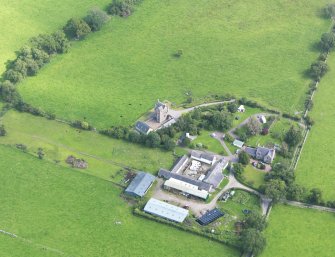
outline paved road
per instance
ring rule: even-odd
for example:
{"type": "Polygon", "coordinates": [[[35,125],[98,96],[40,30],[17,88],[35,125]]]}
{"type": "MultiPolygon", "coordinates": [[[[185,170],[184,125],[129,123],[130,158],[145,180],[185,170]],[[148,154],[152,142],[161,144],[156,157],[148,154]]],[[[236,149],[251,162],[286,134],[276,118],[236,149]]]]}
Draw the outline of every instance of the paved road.
{"type": "Polygon", "coordinates": [[[196,108],[204,107],[209,106],[221,104],[224,104],[234,102],[237,100],[233,99],[232,100],[224,101],[214,102],[201,104],[196,106],[180,110],[176,110],[170,109],[169,114],[170,114],[176,119],[177,119],[182,115],[189,112],[194,110],[196,108]]]}
{"type": "Polygon", "coordinates": [[[302,208],[306,208],[315,209],[321,211],[325,211],[335,213],[335,208],[324,207],[322,206],[308,204],[294,201],[292,201],[286,200],[282,202],[284,203],[293,206],[302,208]]]}

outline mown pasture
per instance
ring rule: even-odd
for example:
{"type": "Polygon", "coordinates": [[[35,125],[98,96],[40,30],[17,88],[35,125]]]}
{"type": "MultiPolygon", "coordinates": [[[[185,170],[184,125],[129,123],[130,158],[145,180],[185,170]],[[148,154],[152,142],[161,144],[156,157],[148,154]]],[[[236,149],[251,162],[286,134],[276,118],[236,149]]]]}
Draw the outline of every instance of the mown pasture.
{"type": "Polygon", "coordinates": [[[268,226],[265,231],[265,235],[267,239],[267,246],[264,251],[260,256],[263,257],[269,257],[276,256],[280,257],[293,256],[316,257],[314,256],[333,257],[335,250],[335,246],[333,240],[335,221],[335,216],[333,213],[321,212],[316,210],[299,208],[290,206],[278,205],[273,208],[270,215],[268,226]]]}
{"type": "Polygon", "coordinates": [[[7,256],[121,256],[215,256],[222,255],[231,257],[240,255],[237,251],[229,247],[156,222],[134,216],[131,212],[131,206],[119,197],[121,190],[113,186],[110,182],[62,167],[58,166],[8,147],[0,146],[1,159],[0,166],[0,178],[2,182],[0,189],[2,199],[0,216],[1,222],[1,229],[15,234],[27,241],[23,242],[19,239],[6,236],[0,243],[1,248],[7,256]],[[57,250],[56,255],[47,248],[57,250]],[[42,254],[37,246],[44,248],[42,254]]]}
{"type": "Polygon", "coordinates": [[[27,146],[27,151],[36,155],[38,148],[42,148],[45,154],[45,159],[67,166],[70,166],[65,163],[66,158],[70,155],[85,159],[88,163],[88,169],[83,171],[95,176],[109,180],[113,178],[121,166],[128,166],[137,170],[141,170],[149,172],[156,173],[160,167],[170,168],[173,164],[174,158],[171,152],[148,148],[138,145],[100,135],[94,132],[80,130],[73,128],[66,124],[31,115],[26,113],[21,113],[14,111],[10,111],[1,119],[8,132],[6,137],[0,137],[0,144],[8,144],[14,147],[18,144],[23,144],[27,146]]]}
{"type": "Polygon", "coordinates": [[[329,0],[299,0],[295,1],[283,0],[274,0],[266,1],[252,0],[247,2],[226,0],[200,1],[175,0],[167,1],[144,0],[137,8],[135,13],[126,19],[114,18],[100,32],[91,34],[86,40],[76,42],[68,54],[57,57],[35,77],[27,79],[19,88],[24,100],[47,111],[53,112],[61,118],[70,120],[87,118],[89,122],[100,128],[112,125],[130,124],[152,107],[157,98],[162,100],[166,99],[178,104],[186,100],[190,94],[195,98],[216,94],[233,94],[254,99],[261,103],[292,113],[302,110],[304,99],[310,80],[306,75],[306,70],[319,54],[316,45],[322,33],[329,29],[330,21],[322,17],[321,10],[329,0]],[[184,51],[179,59],[173,55],[180,49],[184,51]]]}
{"type": "Polygon", "coordinates": [[[334,53],[331,53],[328,63],[330,67],[330,72],[322,79],[314,98],[314,106],[310,115],[315,122],[310,132],[305,145],[304,146],[301,157],[296,170],[297,182],[309,188],[320,188],[323,192],[325,200],[335,200],[335,189],[334,185],[335,177],[335,161],[334,163],[335,150],[334,146],[335,142],[334,136],[335,132],[335,122],[334,117],[335,113],[334,100],[335,91],[334,84],[335,57],[334,53]]]}
{"type": "Polygon", "coordinates": [[[79,17],[84,16],[89,9],[95,6],[103,7],[112,1],[106,0],[89,0],[71,1],[61,0],[56,2],[48,0],[13,0],[9,1],[5,0],[0,0],[1,9],[0,10],[0,21],[1,25],[0,32],[3,35],[0,39],[0,75],[4,70],[5,66],[4,64],[9,60],[15,58],[15,51],[19,50],[30,38],[39,34],[53,32],[62,27],[68,19],[74,16],[79,17]]]}

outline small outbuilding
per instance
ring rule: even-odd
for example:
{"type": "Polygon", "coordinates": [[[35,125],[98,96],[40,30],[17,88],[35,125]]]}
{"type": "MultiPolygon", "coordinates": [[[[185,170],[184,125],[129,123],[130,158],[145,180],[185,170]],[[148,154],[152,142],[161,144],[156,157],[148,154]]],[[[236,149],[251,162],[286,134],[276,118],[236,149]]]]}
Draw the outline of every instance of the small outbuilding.
{"type": "Polygon", "coordinates": [[[224,213],[218,209],[216,208],[210,211],[209,211],[205,214],[199,218],[198,217],[197,222],[201,225],[207,225],[221,217],[224,216],[224,213]]]}
{"type": "Polygon", "coordinates": [[[156,177],[148,173],[143,172],[139,172],[126,189],[125,192],[126,194],[137,197],[143,197],[147,192],[153,183],[156,177]]]}
{"type": "Polygon", "coordinates": [[[155,198],[151,198],[147,203],[144,208],[144,211],[150,214],[163,218],[170,220],[175,222],[182,223],[188,215],[189,211],[183,208],[178,207],[156,199],[155,198]]]}
{"type": "Polygon", "coordinates": [[[265,124],[267,121],[265,116],[263,115],[261,115],[259,119],[261,123],[265,124]]]}
{"type": "Polygon", "coordinates": [[[203,152],[192,150],[190,155],[191,159],[193,159],[207,164],[212,165],[216,162],[216,159],[215,155],[210,154],[205,152],[203,152]]]}
{"type": "Polygon", "coordinates": [[[244,105],[240,105],[237,110],[239,112],[244,113],[245,112],[245,108],[244,105]]]}
{"type": "Polygon", "coordinates": [[[236,139],[233,141],[233,145],[239,148],[242,148],[244,144],[244,142],[236,139]]]}

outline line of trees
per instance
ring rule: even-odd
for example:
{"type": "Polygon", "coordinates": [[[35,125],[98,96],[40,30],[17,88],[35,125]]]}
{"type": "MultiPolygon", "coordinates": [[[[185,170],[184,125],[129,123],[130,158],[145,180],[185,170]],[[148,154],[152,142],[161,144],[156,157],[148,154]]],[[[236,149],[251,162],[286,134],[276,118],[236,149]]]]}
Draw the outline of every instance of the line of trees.
{"type": "MultiPolygon", "coordinates": [[[[16,54],[16,59],[12,61],[7,62],[5,71],[2,75],[4,81],[0,83],[0,98],[7,103],[8,108],[14,107],[21,111],[29,112],[35,115],[44,116],[51,118],[55,118],[55,114],[47,113],[26,103],[24,103],[16,88],[17,84],[27,77],[30,76],[35,76],[42,67],[48,63],[53,56],[65,53],[69,50],[71,41],[76,40],[80,40],[86,37],[91,32],[99,31],[105,23],[106,23],[110,20],[110,16],[104,11],[95,7],[88,11],[87,15],[83,18],[71,18],[62,29],[50,34],[42,34],[30,39],[27,45],[23,46],[16,54]]],[[[134,5],[140,2],[140,0],[120,0],[116,1],[114,0],[107,9],[108,13],[112,15],[116,15],[110,11],[110,7],[124,5],[128,6],[131,10],[128,15],[118,15],[121,16],[129,16],[134,9],[134,5]]]]}
{"type": "Polygon", "coordinates": [[[285,199],[313,204],[317,205],[330,207],[335,208],[335,201],[330,201],[324,202],[321,189],[315,188],[309,190],[304,187],[299,185],[295,183],[295,175],[293,170],[289,169],[287,165],[283,163],[277,163],[270,172],[266,174],[265,179],[266,183],[261,187],[261,191],[267,196],[272,199],[274,204],[278,203],[280,201],[285,199]]]}

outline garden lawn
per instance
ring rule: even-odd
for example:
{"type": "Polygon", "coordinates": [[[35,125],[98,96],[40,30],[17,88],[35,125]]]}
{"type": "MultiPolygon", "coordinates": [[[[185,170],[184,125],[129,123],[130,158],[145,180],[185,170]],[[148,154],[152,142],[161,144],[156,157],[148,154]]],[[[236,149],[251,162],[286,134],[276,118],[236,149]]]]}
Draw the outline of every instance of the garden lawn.
{"type": "Polygon", "coordinates": [[[195,145],[200,144],[201,144],[206,147],[207,147],[206,150],[219,154],[226,154],[224,149],[220,142],[216,139],[210,136],[214,132],[208,132],[210,131],[203,130],[200,135],[196,136],[198,137],[191,143],[195,145]]]}
{"type": "Polygon", "coordinates": [[[2,36],[0,38],[0,75],[4,70],[6,61],[15,58],[15,51],[19,50],[23,45],[27,43],[30,38],[39,34],[53,32],[63,27],[68,19],[72,17],[83,17],[89,9],[95,6],[103,7],[108,4],[111,0],[81,0],[77,1],[73,0],[62,0],[58,1],[44,0],[0,0],[0,21],[1,25],[0,32],[2,36]]]}
{"type": "Polygon", "coordinates": [[[329,0],[260,0],[242,1],[220,0],[204,1],[174,0],[166,1],[144,0],[132,16],[125,19],[115,18],[99,32],[90,34],[85,41],[76,42],[68,54],[58,56],[35,77],[27,79],[19,88],[24,100],[33,105],[54,113],[59,117],[70,120],[87,118],[89,122],[100,128],[112,125],[130,124],[152,107],[157,98],[179,104],[187,99],[190,91],[195,98],[216,94],[234,94],[238,96],[245,96],[287,112],[293,113],[302,109],[305,96],[310,81],[304,73],[320,52],[315,46],[323,32],[328,31],[331,21],[321,17],[321,10],[329,0]],[[178,49],[183,49],[183,55],[178,59],[174,55],[178,49]]]}
{"type": "Polygon", "coordinates": [[[335,143],[335,118],[334,120],[335,112],[334,100],[335,90],[334,84],[335,68],[335,53],[331,53],[328,63],[330,67],[330,72],[322,79],[314,98],[314,106],[310,115],[315,122],[315,124],[312,128],[303,149],[301,157],[296,170],[296,178],[297,182],[309,188],[320,188],[323,192],[325,200],[335,200],[335,188],[334,184],[335,178],[335,161],[334,163],[335,149],[334,147],[335,143]]]}
{"type": "Polygon", "coordinates": [[[31,115],[26,113],[21,113],[14,111],[10,111],[1,119],[8,133],[6,137],[0,137],[0,144],[8,144],[12,145],[19,144],[23,144],[27,146],[29,152],[36,155],[38,148],[43,148],[46,159],[68,166],[65,162],[66,158],[70,155],[85,159],[88,163],[88,169],[83,171],[96,176],[106,179],[110,179],[120,167],[117,164],[129,166],[135,169],[156,173],[160,167],[170,168],[174,160],[172,152],[149,148],[104,136],[94,132],[78,130],[66,124],[31,115]]]}
{"type": "Polygon", "coordinates": [[[264,257],[285,257],[289,256],[302,257],[313,257],[317,256],[328,257],[333,257],[335,250],[334,238],[335,216],[333,213],[322,212],[310,209],[303,209],[290,206],[278,205],[273,208],[269,217],[268,226],[265,231],[265,236],[267,240],[267,246],[264,252],[259,256],[264,257]]]}
{"type": "Polygon", "coordinates": [[[122,257],[131,256],[214,256],[222,255],[228,257],[239,256],[238,252],[226,246],[156,222],[134,216],[131,212],[131,207],[119,197],[121,191],[108,182],[79,172],[71,172],[66,168],[60,167],[8,147],[0,146],[1,159],[0,164],[0,178],[1,182],[0,193],[2,197],[0,217],[1,221],[1,229],[11,232],[28,241],[26,246],[17,239],[1,235],[0,246],[5,256],[55,256],[48,250],[41,254],[35,246],[40,245],[55,249],[60,252],[56,256],[80,256],[101,257],[118,256],[122,257]]]}
{"type": "Polygon", "coordinates": [[[264,177],[266,173],[262,171],[260,171],[256,169],[249,164],[249,165],[246,166],[244,170],[243,175],[245,178],[245,182],[255,188],[259,188],[265,181],[264,182],[264,177]]]}

